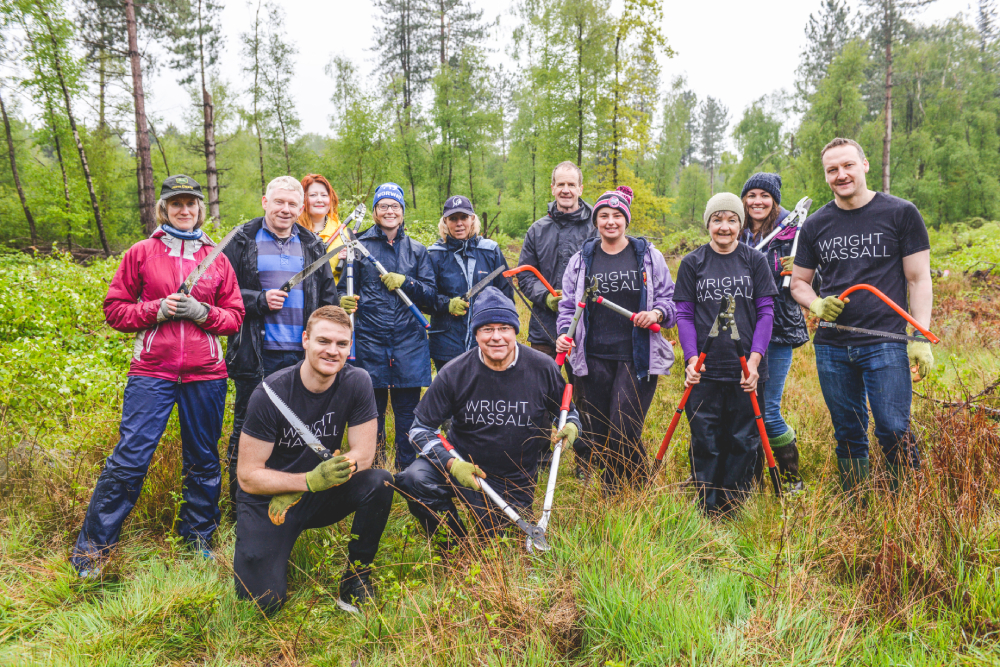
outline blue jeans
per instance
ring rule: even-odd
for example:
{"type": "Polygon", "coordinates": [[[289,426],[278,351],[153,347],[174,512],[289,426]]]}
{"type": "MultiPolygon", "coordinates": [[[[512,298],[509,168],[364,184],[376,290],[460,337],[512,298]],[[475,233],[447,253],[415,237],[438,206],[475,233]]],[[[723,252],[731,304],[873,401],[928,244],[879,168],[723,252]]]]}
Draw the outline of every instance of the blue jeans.
{"type": "Polygon", "coordinates": [[[781,413],[781,403],[785,384],[791,365],[793,354],[793,346],[785,344],[772,343],[768,345],[767,353],[769,376],[768,380],[759,384],[759,392],[762,398],[763,419],[769,440],[782,436],[790,430],[781,413]]]}
{"type": "Polygon", "coordinates": [[[876,437],[889,464],[908,464],[914,468],[919,467],[919,457],[909,429],[912,388],[906,344],[897,342],[886,342],[871,345],[842,347],[827,345],[815,345],[817,367],[821,388],[833,422],[837,442],[836,455],[840,459],[869,457],[869,445],[867,433],[869,405],[874,418],[876,437]]]}
{"type": "Polygon", "coordinates": [[[227,383],[225,379],[179,383],[168,380],[137,376],[128,379],[124,395],[119,441],[108,458],[95,487],[71,559],[78,569],[85,569],[93,559],[106,556],[118,542],[122,526],[139,498],[147,471],[175,404],[177,405],[182,441],[183,502],[180,508],[178,532],[189,541],[210,544],[219,521],[218,503],[221,487],[221,470],[217,446],[222,426],[227,383]]]}

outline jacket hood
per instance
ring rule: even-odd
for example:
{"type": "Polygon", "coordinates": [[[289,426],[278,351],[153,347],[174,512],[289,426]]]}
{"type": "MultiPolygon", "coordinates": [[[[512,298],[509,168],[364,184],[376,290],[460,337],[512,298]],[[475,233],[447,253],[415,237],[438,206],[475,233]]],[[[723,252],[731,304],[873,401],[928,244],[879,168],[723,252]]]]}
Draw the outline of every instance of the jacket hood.
{"type": "Polygon", "coordinates": [[[593,212],[592,206],[587,203],[583,200],[579,198],[580,207],[571,213],[565,213],[559,210],[555,201],[550,202],[548,206],[548,215],[554,222],[566,224],[564,223],[576,224],[585,223],[589,224],[593,212]]]}
{"type": "Polygon", "coordinates": [[[481,236],[477,235],[465,240],[459,240],[449,236],[445,239],[440,239],[433,244],[430,248],[439,249],[444,249],[453,252],[460,250],[471,248],[477,248],[481,236]]]}

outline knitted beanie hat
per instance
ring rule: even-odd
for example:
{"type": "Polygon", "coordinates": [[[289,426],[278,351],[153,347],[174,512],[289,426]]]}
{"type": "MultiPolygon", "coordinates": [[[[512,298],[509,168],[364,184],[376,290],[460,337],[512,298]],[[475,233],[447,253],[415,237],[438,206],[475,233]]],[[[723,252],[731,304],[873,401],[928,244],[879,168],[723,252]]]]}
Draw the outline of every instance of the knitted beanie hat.
{"type": "Polygon", "coordinates": [[[500,324],[513,326],[515,333],[519,333],[520,320],[514,303],[497,288],[491,285],[483,289],[474,304],[473,311],[469,326],[475,333],[480,327],[490,324],[500,324]]]}
{"type": "Polygon", "coordinates": [[[600,208],[607,207],[616,209],[623,213],[626,219],[627,227],[631,221],[631,212],[630,207],[634,194],[632,189],[627,186],[618,186],[616,190],[604,192],[597,200],[593,208],[592,215],[592,224],[596,225],[597,213],[600,208]]]}
{"type": "Polygon", "coordinates": [[[708,201],[703,218],[704,223],[707,229],[711,214],[722,211],[729,211],[737,215],[741,226],[744,222],[744,207],[741,199],[734,194],[725,192],[716,194],[708,201]]]}
{"type": "Polygon", "coordinates": [[[781,196],[781,178],[779,174],[763,172],[759,172],[752,175],[746,182],[743,187],[740,197],[744,197],[751,189],[761,189],[771,194],[775,204],[780,204],[781,196]]]}
{"type": "Polygon", "coordinates": [[[373,209],[377,206],[380,200],[387,198],[393,200],[399,204],[405,213],[405,199],[403,189],[397,184],[389,182],[381,185],[376,190],[373,200],[373,209]]]}

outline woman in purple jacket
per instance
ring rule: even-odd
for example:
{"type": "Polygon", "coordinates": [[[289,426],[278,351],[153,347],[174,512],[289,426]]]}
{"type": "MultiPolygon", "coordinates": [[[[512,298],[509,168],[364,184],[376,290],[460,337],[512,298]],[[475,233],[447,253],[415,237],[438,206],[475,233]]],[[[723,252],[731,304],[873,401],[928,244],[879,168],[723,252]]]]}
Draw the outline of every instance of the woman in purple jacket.
{"type": "Polygon", "coordinates": [[[586,240],[581,250],[571,258],[563,277],[563,294],[559,306],[557,352],[573,349],[568,361],[583,390],[582,411],[585,416],[585,436],[597,458],[598,467],[603,468],[602,487],[605,494],[615,494],[626,484],[642,485],[647,478],[646,454],[641,437],[644,421],[655,393],[658,376],[668,374],[675,358],[670,343],[660,334],[652,334],[648,328],[656,322],[664,329],[675,324],[674,284],[663,256],[648,240],[625,235],[631,220],[632,189],[621,185],[617,190],[606,192],[597,200],[591,215],[600,237],[586,240]],[[596,294],[635,313],[634,322],[593,302],[587,307],[571,341],[567,335],[577,302],[594,276],[599,284],[596,294]]]}

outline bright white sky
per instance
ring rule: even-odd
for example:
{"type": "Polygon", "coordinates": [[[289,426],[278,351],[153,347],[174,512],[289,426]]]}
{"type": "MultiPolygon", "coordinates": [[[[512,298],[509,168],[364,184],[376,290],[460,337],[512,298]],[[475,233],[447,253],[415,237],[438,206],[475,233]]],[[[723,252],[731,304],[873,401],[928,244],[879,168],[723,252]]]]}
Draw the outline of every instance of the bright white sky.
{"type": "MultiPolygon", "coordinates": [[[[677,75],[686,75],[689,87],[702,99],[711,94],[728,107],[731,119],[737,119],[744,108],[759,97],[780,88],[792,89],[809,13],[818,11],[820,0],[711,0],[699,2],[668,2],[663,31],[677,55],[663,64],[664,87],[677,75]],[[767,34],[762,45],[751,51],[739,50],[743,40],[767,34]]],[[[333,85],[323,68],[335,53],[350,56],[367,76],[374,73],[374,54],[368,49],[377,42],[382,30],[376,9],[366,0],[284,0],[281,4],[287,16],[287,33],[297,39],[299,67],[292,88],[304,131],[328,135],[333,85]]],[[[222,77],[238,87],[242,79],[239,34],[250,29],[256,4],[241,0],[229,0],[223,15],[225,49],[220,60],[222,77]]],[[[180,126],[184,107],[191,99],[177,86],[173,72],[165,69],[146,86],[152,98],[147,104],[153,113],[180,126]]],[[[503,47],[492,57],[498,62],[505,60],[512,30],[518,21],[509,9],[497,9],[502,3],[472,0],[474,6],[485,9],[484,19],[500,16],[499,34],[489,41],[503,47]]],[[[922,11],[921,23],[938,22],[962,13],[973,16],[972,0],[938,0],[922,11]]],[[[613,0],[617,11],[621,0],[613,0]]]]}

